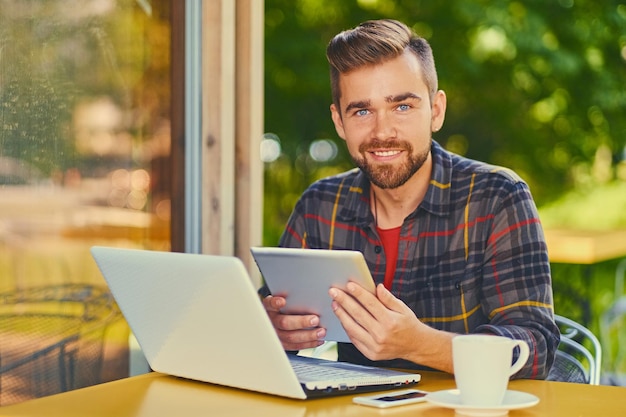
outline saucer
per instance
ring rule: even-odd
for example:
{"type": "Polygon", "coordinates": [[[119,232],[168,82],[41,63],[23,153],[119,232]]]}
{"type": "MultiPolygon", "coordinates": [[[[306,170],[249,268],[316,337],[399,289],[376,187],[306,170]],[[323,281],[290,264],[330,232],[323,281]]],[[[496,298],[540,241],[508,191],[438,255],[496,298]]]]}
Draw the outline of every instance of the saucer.
{"type": "Polygon", "coordinates": [[[459,390],[457,389],[439,391],[428,394],[425,398],[428,402],[442,407],[455,409],[457,415],[477,417],[487,417],[506,416],[509,410],[525,408],[535,405],[539,402],[539,398],[533,395],[524,392],[509,390],[506,391],[502,404],[495,406],[474,406],[461,404],[459,390]]]}

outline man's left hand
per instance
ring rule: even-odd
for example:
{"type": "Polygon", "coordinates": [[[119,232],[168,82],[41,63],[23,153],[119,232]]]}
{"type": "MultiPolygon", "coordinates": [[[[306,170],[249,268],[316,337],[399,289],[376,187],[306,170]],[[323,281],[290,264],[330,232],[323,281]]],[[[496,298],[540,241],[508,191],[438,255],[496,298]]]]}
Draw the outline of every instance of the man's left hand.
{"type": "Polygon", "coordinates": [[[376,289],[376,294],[372,294],[356,283],[349,282],[345,292],[337,288],[330,288],[329,293],[333,300],[333,308],[354,345],[367,357],[372,360],[382,360],[400,358],[408,359],[414,356],[420,340],[420,330],[427,326],[422,323],[408,306],[392,294],[380,283],[376,289]]]}

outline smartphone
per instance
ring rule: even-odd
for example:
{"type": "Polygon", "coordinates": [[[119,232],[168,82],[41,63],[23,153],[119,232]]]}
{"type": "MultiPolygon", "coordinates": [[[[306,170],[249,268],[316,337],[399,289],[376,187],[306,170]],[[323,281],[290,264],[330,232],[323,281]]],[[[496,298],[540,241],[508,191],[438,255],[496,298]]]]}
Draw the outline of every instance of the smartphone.
{"type": "Polygon", "coordinates": [[[386,408],[390,407],[423,402],[428,392],[414,389],[404,390],[384,393],[368,396],[358,396],[353,398],[353,402],[357,404],[370,406],[380,408],[386,408]]]}

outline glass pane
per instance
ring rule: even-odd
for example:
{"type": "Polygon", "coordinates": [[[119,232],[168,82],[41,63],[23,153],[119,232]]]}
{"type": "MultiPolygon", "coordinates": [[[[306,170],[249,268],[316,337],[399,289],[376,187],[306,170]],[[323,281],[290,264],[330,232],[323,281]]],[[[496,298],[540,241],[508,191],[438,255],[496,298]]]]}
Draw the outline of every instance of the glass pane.
{"type": "Polygon", "coordinates": [[[0,0],[0,399],[1,405],[128,376],[128,329],[109,297],[105,284],[88,250],[93,245],[170,250],[170,225],[170,37],[169,0],[0,0]]]}

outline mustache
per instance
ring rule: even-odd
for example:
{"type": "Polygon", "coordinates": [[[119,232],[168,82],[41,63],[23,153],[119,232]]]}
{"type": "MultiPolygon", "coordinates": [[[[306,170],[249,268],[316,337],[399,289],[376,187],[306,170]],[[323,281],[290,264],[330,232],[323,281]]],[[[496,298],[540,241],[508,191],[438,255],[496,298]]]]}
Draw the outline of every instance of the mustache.
{"type": "Polygon", "coordinates": [[[397,149],[408,151],[410,153],[412,152],[413,148],[411,144],[407,142],[393,139],[387,140],[373,139],[371,142],[364,143],[359,146],[359,152],[363,153],[372,151],[376,150],[397,149]]]}

